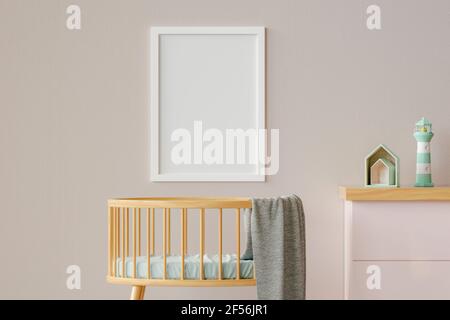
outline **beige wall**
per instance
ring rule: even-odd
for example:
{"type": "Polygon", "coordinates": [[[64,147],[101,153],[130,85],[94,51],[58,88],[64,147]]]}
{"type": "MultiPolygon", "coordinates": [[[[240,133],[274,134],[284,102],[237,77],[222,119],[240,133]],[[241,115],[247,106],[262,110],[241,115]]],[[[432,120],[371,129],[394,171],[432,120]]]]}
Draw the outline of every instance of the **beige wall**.
{"type": "MultiPolygon", "coordinates": [[[[436,133],[432,143],[434,182],[439,185],[450,183],[450,82],[449,1],[375,0],[370,1],[202,0],[118,1],[56,0],[36,1],[0,0],[0,220],[0,298],[122,298],[128,295],[129,289],[105,284],[106,260],[106,198],[127,195],[224,195],[259,196],[295,193],[303,197],[307,219],[307,294],[309,298],[342,298],[343,288],[343,222],[342,207],[337,194],[338,185],[363,185],[363,158],[377,143],[385,143],[400,156],[402,186],[413,184],[415,175],[415,141],[412,134],[414,122],[424,115],[432,120],[436,133]],[[149,183],[148,116],[148,28],[152,25],[263,25],[267,27],[267,110],[268,128],[280,128],[281,149],[280,172],[265,183],[149,183]],[[70,32],[65,27],[65,8],[74,2],[82,6],[82,31],[70,32]],[[68,291],[65,286],[65,267],[76,263],[82,267],[82,291],[68,291]],[[382,7],[382,30],[370,32],[365,26],[365,9],[374,2],[382,7]]],[[[171,289],[157,288],[150,291],[148,297],[159,298],[255,298],[255,288],[215,289],[171,289]]]]}

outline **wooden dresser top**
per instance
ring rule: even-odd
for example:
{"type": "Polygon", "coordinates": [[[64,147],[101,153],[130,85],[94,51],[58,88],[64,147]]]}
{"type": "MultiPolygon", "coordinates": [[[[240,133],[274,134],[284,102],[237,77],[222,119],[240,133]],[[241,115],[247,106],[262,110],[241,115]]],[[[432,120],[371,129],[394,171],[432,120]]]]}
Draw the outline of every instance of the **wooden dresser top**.
{"type": "Polygon", "coordinates": [[[450,187],[440,187],[418,188],[414,187],[398,188],[382,188],[360,187],[340,187],[339,190],[341,199],[349,201],[450,201],[450,187]]]}

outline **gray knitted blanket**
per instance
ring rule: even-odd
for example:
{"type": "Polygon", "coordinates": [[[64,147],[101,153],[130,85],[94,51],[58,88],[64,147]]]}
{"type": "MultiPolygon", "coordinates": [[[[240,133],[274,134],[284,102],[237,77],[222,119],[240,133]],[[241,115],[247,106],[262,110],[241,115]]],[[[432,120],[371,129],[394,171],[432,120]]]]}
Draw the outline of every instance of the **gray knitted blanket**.
{"type": "Polygon", "coordinates": [[[246,250],[240,259],[247,260],[254,260],[256,270],[257,292],[258,299],[287,299],[291,300],[305,299],[306,270],[305,259],[305,223],[302,203],[300,198],[296,195],[274,198],[254,198],[252,209],[246,212],[245,218],[247,235],[247,243],[246,250]]]}

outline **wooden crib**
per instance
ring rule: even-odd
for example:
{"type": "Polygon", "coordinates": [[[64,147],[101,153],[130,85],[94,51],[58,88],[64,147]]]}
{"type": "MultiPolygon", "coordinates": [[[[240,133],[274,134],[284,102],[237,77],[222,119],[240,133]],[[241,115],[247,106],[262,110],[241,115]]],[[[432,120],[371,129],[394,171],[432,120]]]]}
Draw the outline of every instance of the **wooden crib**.
{"type": "Polygon", "coordinates": [[[132,286],[131,300],[143,300],[146,286],[202,286],[209,287],[232,286],[251,286],[256,285],[255,272],[253,261],[249,261],[252,265],[251,276],[244,279],[241,275],[241,215],[245,208],[251,208],[251,200],[247,198],[122,198],[108,200],[108,271],[107,282],[114,284],[123,284],[132,286]],[[218,237],[218,248],[217,277],[213,279],[205,277],[204,263],[205,245],[205,214],[216,214],[218,221],[218,229],[212,233],[218,237]],[[233,278],[225,278],[223,274],[222,252],[223,246],[223,215],[230,211],[234,212],[236,248],[236,263],[231,265],[235,268],[233,278]],[[198,215],[198,238],[199,270],[199,276],[194,279],[185,277],[185,259],[188,254],[188,222],[193,213],[198,215]],[[179,244],[180,272],[178,278],[169,278],[167,268],[167,260],[172,254],[171,241],[172,237],[171,215],[178,210],[179,220],[179,244]],[[155,215],[162,215],[157,219],[162,219],[162,250],[162,256],[155,257],[155,241],[155,215]],[[162,277],[153,279],[152,259],[162,259],[162,277]],[[145,264],[145,274],[138,274],[137,259],[145,264]],[[131,270],[127,267],[131,265],[131,270]]]}

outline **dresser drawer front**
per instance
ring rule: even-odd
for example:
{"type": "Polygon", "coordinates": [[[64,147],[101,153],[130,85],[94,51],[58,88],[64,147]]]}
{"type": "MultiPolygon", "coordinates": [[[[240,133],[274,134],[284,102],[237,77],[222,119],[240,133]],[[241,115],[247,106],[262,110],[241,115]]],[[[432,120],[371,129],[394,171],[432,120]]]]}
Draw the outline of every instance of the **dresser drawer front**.
{"type": "Polygon", "coordinates": [[[450,260],[450,202],[353,202],[352,207],[352,246],[351,260],[450,260]]]}
{"type": "Polygon", "coordinates": [[[350,286],[349,299],[450,299],[450,261],[435,262],[437,261],[389,262],[372,261],[370,262],[354,262],[351,264],[350,279],[350,286]],[[380,287],[379,289],[375,286],[377,279],[375,278],[379,269],[380,287]],[[367,284],[369,278],[369,287],[367,284]]]}

